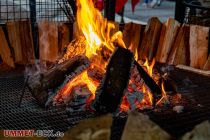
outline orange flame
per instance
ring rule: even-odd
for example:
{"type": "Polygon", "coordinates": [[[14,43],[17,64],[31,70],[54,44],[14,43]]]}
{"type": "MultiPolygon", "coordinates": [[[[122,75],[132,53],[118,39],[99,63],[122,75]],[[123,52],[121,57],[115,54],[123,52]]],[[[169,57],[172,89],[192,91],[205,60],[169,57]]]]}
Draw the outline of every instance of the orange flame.
{"type": "Polygon", "coordinates": [[[78,75],[72,80],[71,80],[58,92],[62,94],[62,96],[69,96],[67,95],[71,94],[71,92],[75,86],[79,85],[83,85],[83,84],[87,85],[88,88],[91,92],[94,97],[95,97],[95,94],[94,94],[97,88],[98,84],[94,82],[88,77],[87,70],[78,75]]]}

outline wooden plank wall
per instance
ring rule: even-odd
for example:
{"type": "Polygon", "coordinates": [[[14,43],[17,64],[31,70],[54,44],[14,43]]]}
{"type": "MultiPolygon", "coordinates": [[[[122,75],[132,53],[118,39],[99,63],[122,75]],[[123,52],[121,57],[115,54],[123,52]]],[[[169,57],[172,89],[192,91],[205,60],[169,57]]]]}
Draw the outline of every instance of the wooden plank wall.
{"type": "MultiPolygon", "coordinates": [[[[146,26],[134,23],[128,23],[124,25],[123,35],[123,39],[128,49],[135,53],[136,59],[140,60],[149,59],[150,61],[155,58],[158,62],[171,64],[176,65],[180,64],[189,66],[200,69],[210,70],[210,66],[209,43],[209,27],[205,27],[196,25],[189,25],[181,24],[175,20],[170,18],[164,23],[161,23],[157,17],[151,18],[146,26]]],[[[0,27],[0,41],[4,43],[0,44],[1,49],[0,54],[1,59],[10,66],[12,67],[16,64],[23,64],[25,65],[33,62],[35,58],[34,53],[34,49],[31,30],[30,23],[29,21],[16,21],[6,23],[9,41],[7,42],[4,31],[0,27]],[[1,47],[4,46],[4,49],[1,47]]],[[[42,21],[38,22],[39,42],[39,49],[40,59],[46,61],[52,62],[56,61],[70,41],[70,38],[77,37],[75,36],[80,35],[75,28],[71,30],[68,24],[49,21],[42,21]]],[[[116,25],[117,29],[120,27],[116,25]]],[[[74,28],[76,25],[74,23],[74,28]]]]}

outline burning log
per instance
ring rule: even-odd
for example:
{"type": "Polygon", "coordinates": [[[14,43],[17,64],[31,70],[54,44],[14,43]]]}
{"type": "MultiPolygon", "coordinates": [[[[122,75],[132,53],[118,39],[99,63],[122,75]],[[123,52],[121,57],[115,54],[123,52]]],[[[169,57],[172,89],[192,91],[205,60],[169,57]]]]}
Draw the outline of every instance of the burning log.
{"type": "Polygon", "coordinates": [[[8,65],[12,67],[15,67],[13,57],[12,59],[12,55],[10,49],[8,45],[8,42],[7,41],[3,30],[1,26],[0,28],[0,43],[1,41],[0,46],[0,58],[2,58],[3,62],[4,62],[8,65]]]}
{"type": "Polygon", "coordinates": [[[92,104],[92,106],[96,111],[101,113],[114,112],[116,111],[121,101],[124,91],[127,87],[130,75],[130,70],[132,65],[133,59],[133,54],[129,51],[123,48],[119,47],[117,49],[112,56],[109,63],[107,67],[106,73],[103,79],[101,84],[97,90],[96,93],[96,98],[92,104]]]}
{"type": "Polygon", "coordinates": [[[33,96],[37,101],[39,105],[44,106],[48,98],[48,91],[51,89],[56,89],[62,84],[65,79],[66,75],[70,74],[74,72],[81,67],[83,67],[89,65],[90,62],[89,62],[88,58],[87,58],[83,56],[75,56],[77,57],[73,57],[71,60],[63,62],[64,63],[59,64],[53,68],[44,73],[40,73],[30,76],[28,81],[28,85],[29,89],[32,93],[33,96]]]}
{"type": "Polygon", "coordinates": [[[162,96],[162,90],[160,88],[155,82],[148,74],[139,64],[139,63],[135,61],[134,63],[137,67],[138,70],[141,77],[144,81],[147,86],[150,90],[153,95],[153,105],[155,105],[158,100],[160,100],[162,96]]]}

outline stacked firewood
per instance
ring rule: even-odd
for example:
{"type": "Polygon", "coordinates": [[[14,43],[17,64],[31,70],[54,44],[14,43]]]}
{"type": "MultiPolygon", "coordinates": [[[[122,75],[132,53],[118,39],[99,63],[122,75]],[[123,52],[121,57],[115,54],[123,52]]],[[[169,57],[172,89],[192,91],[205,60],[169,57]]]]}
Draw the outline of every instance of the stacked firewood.
{"type": "MultiPolygon", "coordinates": [[[[192,25],[180,24],[175,20],[170,18],[164,23],[160,22],[158,18],[154,17],[151,18],[146,26],[134,23],[128,23],[124,25],[123,33],[124,37],[124,41],[126,45],[135,55],[136,59],[141,60],[147,59],[151,60],[155,58],[157,62],[165,63],[174,65],[178,65],[180,64],[193,67],[199,69],[206,70],[210,70],[209,40],[209,27],[200,26],[196,25],[192,25]]],[[[14,22],[8,22],[6,25],[6,29],[0,28],[0,38],[1,42],[0,47],[0,57],[4,63],[12,67],[16,64],[24,64],[33,63],[34,59],[34,49],[32,36],[30,22],[28,21],[16,21],[14,22]]],[[[55,62],[71,40],[81,34],[79,32],[75,31],[75,27],[67,25],[67,24],[49,21],[42,21],[38,23],[38,33],[39,55],[40,60],[55,62]]],[[[119,29],[119,24],[116,23],[117,29],[119,29]]]]}
{"type": "Polygon", "coordinates": [[[133,23],[125,24],[124,31],[124,38],[125,42],[129,49],[133,50],[138,50],[138,59],[144,59],[148,58],[150,61],[154,58],[161,63],[166,63],[174,65],[180,64],[190,66],[199,69],[210,70],[210,57],[208,52],[209,48],[209,27],[200,26],[196,25],[191,25],[181,24],[175,20],[170,18],[164,23],[161,23],[158,18],[153,17],[149,21],[147,25],[145,26],[133,23]]]}

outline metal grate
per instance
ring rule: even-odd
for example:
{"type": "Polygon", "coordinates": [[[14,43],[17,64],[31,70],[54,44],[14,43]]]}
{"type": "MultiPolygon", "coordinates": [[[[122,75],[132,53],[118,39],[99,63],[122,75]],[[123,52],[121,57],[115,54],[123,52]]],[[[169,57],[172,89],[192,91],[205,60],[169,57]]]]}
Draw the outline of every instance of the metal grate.
{"type": "Polygon", "coordinates": [[[32,21],[38,21],[42,20],[53,21],[67,21],[69,20],[66,11],[64,11],[62,7],[63,7],[66,5],[68,5],[69,9],[69,14],[73,16],[73,11],[71,7],[72,6],[68,4],[67,0],[1,0],[0,3],[0,23],[4,23],[8,21],[17,21],[21,20],[32,19],[32,21]]]}
{"type": "MultiPolygon", "coordinates": [[[[71,112],[62,107],[47,109],[46,110],[39,107],[36,102],[31,96],[27,90],[22,103],[21,108],[17,108],[21,92],[23,86],[24,78],[22,74],[16,75],[6,73],[10,76],[0,75],[0,99],[1,104],[0,109],[1,114],[0,125],[0,129],[33,129],[37,130],[39,129],[43,130],[66,131],[77,123],[81,120],[87,118],[94,117],[98,115],[91,112],[81,112],[77,111],[71,112]]],[[[178,137],[189,131],[197,124],[205,120],[210,120],[210,98],[209,94],[210,86],[210,81],[209,77],[207,77],[177,69],[176,69],[171,72],[171,77],[177,85],[179,90],[181,94],[191,100],[195,100],[196,104],[190,108],[191,109],[179,114],[174,113],[170,114],[163,113],[156,113],[152,111],[143,111],[147,114],[151,117],[150,118],[173,136],[178,137]],[[202,107],[196,105],[200,104],[202,107]]],[[[126,120],[126,114],[114,117],[112,129],[111,139],[120,139],[126,120]]]]}
{"type": "Polygon", "coordinates": [[[30,12],[29,14],[30,9],[29,4],[29,0],[1,0],[0,3],[0,22],[3,23],[7,21],[21,20],[30,18],[30,12]]]}
{"type": "Polygon", "coordinates": [[[49,109],[43,109],[38,106],[34,98],[32,98],[30,93],[26,90],[21,107],[18,107],[20,96],[24,81],[24,77],[21,75],[12,75],[14,76],[6,77],[0,77],[0,98],[1,103],[0,110],[1,114],[0,125],[0,129],[13,129],[18,130],[22,129],[45,130],[50,130],[59,131],[63,132],[67,130],[77,123],[82,119],[92,117],[94,115],[89,112],[69,112],[62,107],[58,107],[49,109]]]}

